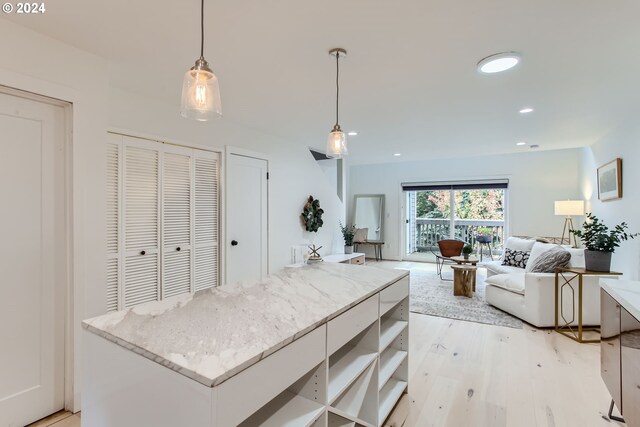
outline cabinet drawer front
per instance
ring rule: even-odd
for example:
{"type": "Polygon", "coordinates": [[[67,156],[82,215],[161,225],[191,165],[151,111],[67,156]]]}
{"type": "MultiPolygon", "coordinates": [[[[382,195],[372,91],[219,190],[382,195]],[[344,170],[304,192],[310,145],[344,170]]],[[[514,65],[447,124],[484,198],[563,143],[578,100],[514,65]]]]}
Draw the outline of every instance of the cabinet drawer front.
{"type": "Polygon", "coordinates": [[[376,294],[328,322],[327,339],[327,355],[332,354],[374,322],[378,317],[378,311],[379,299],[377,294],[376,294]]]}
{"type": "Polygon", "coordinates": [[[409,275],[390,286],[380,292],[380,315],[382,316],[397,304],[409,295],[409,275]]]}
{"type": "Polygon", "coordinates": [[[213,415],[218,421],[217,426],[224,427],[236,426],[302,377],[325,359],[326,333],[326,326],[322,325],[314,330],[243,371],[215,388],[217,392],[216,414],[213,415]]]}
{"type": "Polygon", "coordinates": [[[357,264],[361,265],[365,264],[365,258],[364,256],[361,256],[351,259],[350,263],[353,264],[357,264]]]}

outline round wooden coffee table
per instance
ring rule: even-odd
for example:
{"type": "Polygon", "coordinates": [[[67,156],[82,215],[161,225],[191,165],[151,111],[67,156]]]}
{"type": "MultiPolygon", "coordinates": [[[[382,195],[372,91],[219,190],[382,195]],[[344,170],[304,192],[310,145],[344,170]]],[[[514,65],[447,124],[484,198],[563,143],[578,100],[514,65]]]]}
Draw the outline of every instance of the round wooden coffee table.
{"type": "Polygon", "coordinates": [[[450,258],[452,260],[458,264],[460,265],[469,264],[473,266],[476,266],[479,261],[479,259],[475,257],[470,256],[467,260],[462,256],[455,256],[450,258]]]}

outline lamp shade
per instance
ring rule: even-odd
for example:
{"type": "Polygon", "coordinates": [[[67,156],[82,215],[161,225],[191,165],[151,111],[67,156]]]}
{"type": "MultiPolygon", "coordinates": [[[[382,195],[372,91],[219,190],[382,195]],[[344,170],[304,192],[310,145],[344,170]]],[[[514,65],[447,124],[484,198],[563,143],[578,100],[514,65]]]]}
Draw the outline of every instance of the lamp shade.
{"type": "Polygon", "coordinates": [[[555,201],[554,211],[555,215],[570,216],[577,216],[584,215],[585,212],[584,201],[580,200],[564,200],[560,201],[555,201]]]}
{"type": "Polygon", "coordinates": [[[330,133],[328,138],[327,143],[326,153],[327,157],[335,158],[339,159],[348,154],[346,143],[346,138],[345,133],[338,128],[334,128],[334,130],[330,133]]]}
{"type": "Polygon", "coordinates": [[[184,77],[181,104],[181,115],[186,118],[189,118],[201,121],[205,121],[222,116],[219,87],[217,77],[206,67],[198,67],[198,63],[195,67],[185,73],[184,77]]]}

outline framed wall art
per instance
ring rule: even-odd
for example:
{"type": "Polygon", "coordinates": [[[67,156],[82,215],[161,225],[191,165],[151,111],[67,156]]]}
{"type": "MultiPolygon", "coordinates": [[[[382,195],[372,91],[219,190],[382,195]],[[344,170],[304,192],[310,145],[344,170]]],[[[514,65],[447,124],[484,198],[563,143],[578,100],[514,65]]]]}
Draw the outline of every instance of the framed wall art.
{"type": "Polygon", "coordinates": [[[622,158],[618,158],[601,166],[597,170],[598,196],[598,200],[605,201],[623,198],[622,197],[622,158]]]}

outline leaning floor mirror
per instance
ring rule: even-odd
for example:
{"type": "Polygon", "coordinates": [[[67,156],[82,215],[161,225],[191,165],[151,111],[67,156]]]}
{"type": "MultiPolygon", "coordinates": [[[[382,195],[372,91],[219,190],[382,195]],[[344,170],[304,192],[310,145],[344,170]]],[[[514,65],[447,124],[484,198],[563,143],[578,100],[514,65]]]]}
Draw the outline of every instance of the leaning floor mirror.
{"type": "Polygon", "coordinates": [[[367,228],[368,230],[367,241],[383,241],[383,228],[384,208],[385,196],[381,193],[376,195],[354,195],[353,223],[358,229],[367,228]]]}

